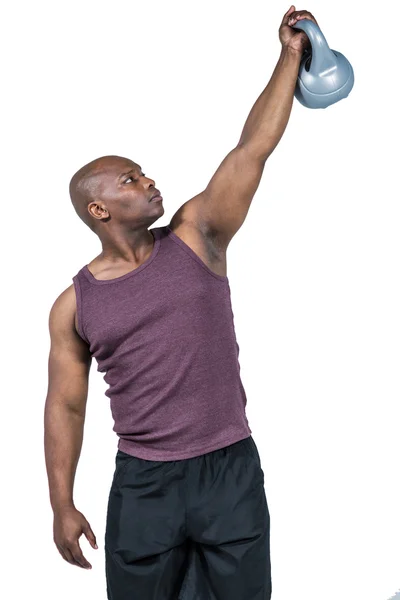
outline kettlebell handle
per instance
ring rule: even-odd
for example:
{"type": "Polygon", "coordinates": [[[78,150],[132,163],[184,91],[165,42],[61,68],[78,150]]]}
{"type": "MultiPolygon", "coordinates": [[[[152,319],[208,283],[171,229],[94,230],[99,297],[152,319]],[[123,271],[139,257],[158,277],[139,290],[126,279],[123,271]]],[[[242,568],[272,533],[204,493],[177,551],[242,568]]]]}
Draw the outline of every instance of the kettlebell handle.
{"type": "Polygon", "coordinates": [[[311,57],[310,73],[315,76],[324,76],[337,66],[337,61],[335,55],[329,47],[326,40],[319,27],[310,19],[305,18],[298,20],[292,29],[299,29],[305,32],[310,41],[311,47],[312,59],[311,57]]]}

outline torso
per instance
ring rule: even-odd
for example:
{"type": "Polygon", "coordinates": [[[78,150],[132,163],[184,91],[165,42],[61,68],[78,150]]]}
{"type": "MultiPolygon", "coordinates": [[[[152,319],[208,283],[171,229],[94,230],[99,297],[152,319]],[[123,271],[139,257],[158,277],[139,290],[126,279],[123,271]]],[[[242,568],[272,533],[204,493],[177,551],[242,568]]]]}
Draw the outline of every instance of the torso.
{"type": "MultiPolygon", "coordinates": [[[[216,240],[213,240],[192,224],[188,222],[182,222],[174,227],[172,220],[169,226],[174,233],[195,252],[204,263],[213,271],[217,274],[223,276],[227,276],[226,249],[218,245],[216,240]]],[[[77,316],[75,312],[75,327],[78,331],[77,316]]],[[[116,278],[125,273],[118,272],[115,276],[116,278]]],[[[96,272],[92,273],[96,276],[96,272]]],[[[136,268],[140,266],[139,263],[136,268]]]]}

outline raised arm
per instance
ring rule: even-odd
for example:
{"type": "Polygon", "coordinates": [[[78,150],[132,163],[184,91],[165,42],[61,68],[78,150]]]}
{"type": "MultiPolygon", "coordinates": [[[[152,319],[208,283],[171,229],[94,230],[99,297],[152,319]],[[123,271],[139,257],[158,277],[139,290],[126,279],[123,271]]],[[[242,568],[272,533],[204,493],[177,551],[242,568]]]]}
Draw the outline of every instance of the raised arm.
{"type": "Polygon", "coordinates": [[[309,11],[295,11],[293,5],[284,16],[279,29],[279,36],[282,46],[280,55],[269,82],[253,106],[246,121],[237,146],[225,157],[204,191],[185,203],[174,216],[176,223],[186,220],[199,228],[202,232],[210,233],[212,238],[219,237],[219,246],[226,248],[229,242],[244,222],[254,195],[259,185],[266,161],[280,141],[288,122],[292,107],[297,76],[303,51],[309,46],[309,41],[305,33],[290,27],[299,19],[308,18],[318,23],[309,11]]]}
{"type": "Polygon", "coordinates": [[[44,441],[45,457],[49,486],[50,500],[54,515],[54,541],[62,557],[72,564],[86,568],[92,567],[83,555],[78,542],[79,536],[84,532],[92,547],[96,547],[95,537],[85,517],[75,508],[73,500],[73,489],[75,474],[82,445],[88,387],[88,378],[92,359],[87,345],[79,336],[75,328],[76,301],[74,288],[72,284],[57,299],[50,310],[49,325],[51,343],[48,364],[48,387],[44,415],[44,441]]]}

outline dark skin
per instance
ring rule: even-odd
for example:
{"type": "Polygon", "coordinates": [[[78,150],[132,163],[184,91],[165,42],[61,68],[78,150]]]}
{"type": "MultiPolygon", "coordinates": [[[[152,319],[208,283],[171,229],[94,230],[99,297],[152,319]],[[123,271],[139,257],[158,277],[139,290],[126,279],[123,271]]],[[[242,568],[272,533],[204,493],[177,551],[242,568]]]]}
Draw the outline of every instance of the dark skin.
{"type": "MultiPolygon", "coordinates": [[[[221,275],[226,275],[226,250],[231,240],[243,223],[261,179],[265,164],[284,133],[291,111],[296,80],[302,53],[310,45],[306,33],[291,28],[299,19],[308,18],[317,23],[312,14],[306,10],[296,11],[292,5],[283,17],[279,30],[281,54],[269,82],[250,111],[237,146],[228,153],[204,190],[183,204],[170,220],[170,227],[212,270],[221,275]]],[[[82,445],[91,358],[88,346],[77,333],[75,289],[71,284],[55,301],[50,312],[49,323],[51,342],[49,358],[49,382],[45,410],[45,453],[51,504],[54,512],[53,531],[54,542],[62,557],[71,564],[90,570],[91,565],[84,556],[78,540],[83,533],[93,548],[97,548],[95,535],[85,516],[75,507],[73,499],[73,483],[82,445]]],[[[156,191],[155,182],[142,172],[139,165],[126,158],[113,156],[100,158],[89,165],[81,194],[75,185],[80,179],[79,174],[72,182],[72,200],[79,215],[97,233],[102,245],[102,252],[88,264],[89,269],[97,279],[111,279],[122,275],[140,266],[151,255],[154,240],[148,228],[164,214],[163,202],[149,202],[151,195],[156,191]],[[132,168],[132,179],[117,177],[132,168]]]]}
{"type": "Polygon", "coordinates": [[[155,186],[155,182],[144,174],[140,166],[132,161],[121,157],[104,157],[98,161],[94,177],[97,193],[96,199],[88,203],[87,210],[95,222],[94,228],[101,241],[103,251],[87,266],[97,279],[111,279],[122,275],[136,268],[146,260],[151,253],[154,239],[148,229],[150,225],[164,214],[163,202],[151,200],[152,196],[159,191],[155,186]]]}

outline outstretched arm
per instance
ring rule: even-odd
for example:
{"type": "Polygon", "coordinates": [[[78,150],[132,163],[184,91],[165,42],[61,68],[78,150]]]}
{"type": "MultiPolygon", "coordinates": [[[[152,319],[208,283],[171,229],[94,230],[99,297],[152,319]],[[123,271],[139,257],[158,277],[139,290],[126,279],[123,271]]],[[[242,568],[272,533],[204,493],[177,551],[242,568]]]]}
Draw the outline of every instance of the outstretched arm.
{"type": "Polygon", "coordinates": [[[185,203],[174,217],[179,221],[185,220],[195,225],[204,232],[210,232],[219,238],[220,244],[226,246],[243,223],[249,209],[253,197],[259,185],[266,161],[275,148],[282,136],[287,125],[292,106],[296,81],[303,50],[309,46],[309,40],[303,31],[295,31],[291,26],[299,19],[308,18],[318,23],[309,11],[295,11],[293,5],[284,16],[279,31],[279,36],[282,46],[279,58],[270,80],[250,111],[237,146],[226,156],[204,191],[185,203]]]}
{"type": "Polygon", "coordinates": [[[245,123],[238,145],[243,147],[260,163],[264,163],[276,147],[284,132],[288,122],[292,108],[295,86],[301,57],[300,53],[289,48],[282,47],[279,58],[268,84],[259,97],[252,108],[245,123]]]}
{"type": "Polygon", "coordinates": [[[309,11],[295,11],[292,5],[283,18],[279,31],[279,37],[282,45],[281,54],[268,84],[252,108],[245,124],[239,143],[249,149],[258,160],[265,162],[280,140],[287,125],[292,108],[294,92],[301,59],[304,49],[310,46],[307,35],[303,32],[296,31],[292,28],[299,19],[307,18],[318,24],[316,20],[309,11]]]}

